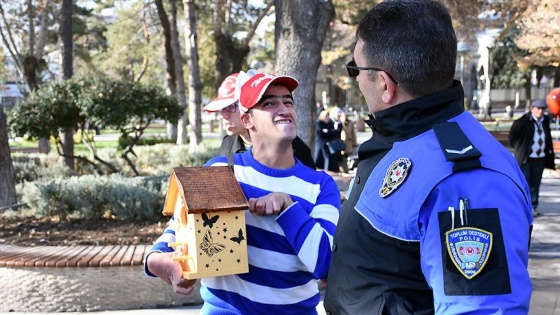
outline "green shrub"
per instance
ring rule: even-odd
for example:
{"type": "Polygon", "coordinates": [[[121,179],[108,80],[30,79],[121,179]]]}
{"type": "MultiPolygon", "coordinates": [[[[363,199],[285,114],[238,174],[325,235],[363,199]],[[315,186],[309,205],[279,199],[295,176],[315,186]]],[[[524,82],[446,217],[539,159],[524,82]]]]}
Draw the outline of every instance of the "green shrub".
{"type": "Polygon", "coordinates": [[[25,215],[44,216],[58,216],[62,219],[74,218],[95,219],[110,217],[127,220],[139,220],[153,218],[160,215],[167,190],[167,181],[172,168],[183,166],[201,166],[208,160],[218,154],[219,141],[215,141],[189,149],[189,145],[162,144],[135,147],[136,156],[133,161],[143,177],[130,177],[133,173],[123,159],[117,156],[120,152],[115,148],[105,148],[97,150],[99,157],[121,168],[123,173],[106,176],[99,176],[91,165],[77,160],[76,171],[71,171],[60,163],[58,154],[12,154],[17,182],[16,191],[19,199],[26,204],[25,215]]]}
{"type": "MultiPolygon", "coordinates": [[[[165,136],[146,136],[139,139],[135,146],[149,146],[163,143],[174,144],[175,142],[176,141],[165,136]]],[[[121,136],[118,140],[118,149],[121,150],[125,149],[130,143],[131,141],[128,139],[121,136]]]]}
{"type": "Polygon", "coordinates": [[[66,178],[57,178],[43,182],[37,181],[33,183],[32,188],[25,191],[22,198],[29,206],[36,209],[37,216],[58,216],[62,221],[68,218],[99,219],[109,217],[125,220],[140,220],[153,218],[161,213],[165,196],[162,192],[167,189],[167,177],[161,177],[151,180],[132,178],[126,178],[118,175],[108,176],[85,175],[66,178]]]}
{"type": "Polygon", "coordinates": [[[172,168],[177,167],[201,166],[211,158],[217,155],[219,148],[215,146],[204,144],[189,150],[189,145],[165,144],[159,144],[152,146],[141,146],[135,149],[136,156],[133,160],[138,170],[145,175],[158,175],[169,174],[172,168]]]}
{"type": "Polygon", "coordinates": [[[44,178],[67,177],[77,174],[66,167],[65,167],[60,163],[58,155],[54,154],[44,155],[46,154],[32,153],[28,154],[24,153],[14,153],[12,156],[14,171],[15,183],[18,184],[35,181],[44,178]]]}

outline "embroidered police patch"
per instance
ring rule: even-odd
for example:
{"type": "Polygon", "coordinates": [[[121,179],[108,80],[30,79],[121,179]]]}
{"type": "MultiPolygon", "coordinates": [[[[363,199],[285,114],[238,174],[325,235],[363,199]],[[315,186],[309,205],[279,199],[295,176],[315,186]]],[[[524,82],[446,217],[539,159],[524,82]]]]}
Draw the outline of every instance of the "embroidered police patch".
{"type": "Polygon", "coordinates": [[[492,249],[493,241],[493,237],[492,233],[481,229],[470,227],[465,227],[446,231],[446,246],[451,259],[462,275],[468,279],[471,279],[480,273],[487,262],[492,249]]]}
{"type": "Polygon", "coordinates": [[[411,161],[407,158],[399,158],[391,163],[391,164],[387,170],[385,178],[383,179],[383,183],[379,191],[380,197],[384,198],[388,196],[394,192],[405,180],[411,168],[411,161]]]}

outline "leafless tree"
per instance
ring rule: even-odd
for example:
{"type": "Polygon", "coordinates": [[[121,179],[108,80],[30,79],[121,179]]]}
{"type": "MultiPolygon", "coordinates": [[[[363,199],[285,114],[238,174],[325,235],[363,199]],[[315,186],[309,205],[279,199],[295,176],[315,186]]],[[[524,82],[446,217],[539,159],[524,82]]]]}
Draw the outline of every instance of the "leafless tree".
{"type": "MultiPolygon", "coordinates": [[[[60,11],[60,23],[59,34],[61,45],[60,44],[61,57],[62,79],[65,80],[71,79],[73,75],[73,42],[72,35],[73,37],[72,24],[72,0],[62,0],[62,3],[60,11]]],[[[69,169],[74,169],[74,159],[70,156],[74,156],[74,142],[73,138],[74,132],[74,128],[68,128],[67,130],[63,130],[61,135],[62,143],[62,149],[64,153],[64,163],[69,169]]]]}
{"type": "Polygon", "coordinates": [[[188,106],[189,110],[189,121],[191,128],[189,140],[190,145],[193,146],[200,144],[202,141],[201,95],[202,87],[200,76],[196,21],[196,10],[194,0],[183,0],[186,21],[185,32],[185,47],[187,63],[187,66],[189,70],[189,88],[189,102],[188,106]]]}
{"type": "Polygon", "coordinates": [[[0,182],[0,209],[16,204],[16,197],[14,177],[14,173],[10,151],[7,132],[7,121],[3,109],[3,107],[0,103],[0,178],[3,178],[0,182]]]}

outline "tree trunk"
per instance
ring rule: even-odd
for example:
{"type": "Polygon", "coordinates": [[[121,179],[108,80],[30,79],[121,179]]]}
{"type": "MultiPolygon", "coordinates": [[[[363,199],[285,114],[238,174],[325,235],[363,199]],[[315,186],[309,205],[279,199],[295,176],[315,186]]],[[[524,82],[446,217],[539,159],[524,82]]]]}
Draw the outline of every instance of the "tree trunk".
{"type": "MultiPolygon", "coordinates": [[[[61,62],[62,70],[62,79],[67,80],[71,79],[73,75],[73,59],[72,18],[72,0],[63,0],[60,13],[60,22],[59,35],[62,43],[61,47],[62,63],[61,62]]],[[[64,165],[73,170],[74,168],[74,160],[72,157],[74,154],[74,143],[73,138],[74,132],[73,128],[68,128],[67,130],[63,130],[63,134],[61,138],[62,142],[62,149],[65,156],[64,161],[64,165]]]]}
{"type": "MultiPolygon", "coordinates": [[[[40,57],[36,57],[34,53],[35,45],[34,23],[35,17],[35,12],[32,1],[28,0],[27,3],[28,9],[29,23],[28,54],[22,61],[24,77],[26,81],[31,92],[35,91],[38,87],[37,77],[38,69],[40,61],[40,57]]],[[[49,139],[40,138],[38,142],[38,148],[40,153],[48,154],[50,152],[50,148],[49,139]]]]}
{"type": "Polygon", "coordinates": [[[230,74],[234,72],[238,72],[240,70],[234,71],[231,66],[232,49],[231,40],[228,41],[227,34],[229,30],[227,21],[224,21],[226,16],[231,8],[229,5],[229,0],[227,5],[222,5],[223,0],[214,1],[213,22],[213,37],[216,47],[216,57],[215,61],[216,77],[216,91],[217,91],[222,81],[230,74]],[[223,26],[225,23],[225,30],[223,26]]]}
{"type": "MultiPolygon", "coordinates": [[[[155,0],[154,2],[156,6],[158,15],[163,29],[163,42],[166,64],[166,72],[167,84],[169,91],[171,95],[176,95],[176,79],[175,62],[174,58],[173,53],[171,34],[171,28],[169,20],[163,4],[162,0],[155,0]]],[[[174,122],[167,122],[167,134],[169,139],[177,140],[177,127],[174,122]]],[[[174,4],[173,0],[169,2],[174,4]]]]}
{"type": "Polygon", "coordinates": [[[189,105],[189,123],[191,127],[190,139],[189,142],[191,147],[198,145],[202,142],[202,135],[201,102],[201,91],[203,86],[200,79],[199,63],[196,22],[196,12],[194,0],[183,0],[186,21],[185,34],[187,67],[190,69],[189,74],[189,105]]]}
{"type": "MultiPolygon", "coordinates": [[[[39,84],[38,79],[38,74],[41,68],[45,67],[45,62],[39,54],[44,51],[45,40],[40,37],[39,40],[39,44],[44,46],[38,47],[35,43],[35,11],[32,0],[27,0],[28,9],[29,27],[28,50],[28,54],[24,58],[22,62],[22,69],[25,80],[31,92],[35,91],[38,87],[39,84]]],[[[50,151],[49,139],[40,138],[38,142],[38,148],[40,153],[48,154],[50,151]]],[[[43,12],[41,19],[41,32],[47,27],[42,23],[47,23],[47,19],[45,16],[46,12],[43,12]]],[[[45,7],[43,11],[47,11],[45,7]]],[[[43,34],[39,36],[45,36],[43,34]]]]}
{"type": "Polygon", "coordinates": [[[8,139],[7,128],[7,120],[2,107],[4,106],[0,105],[0,178],[3,180],[0,180],[0,208],[11,206],[17,203],[14,178],[14,173],[8,139]]]}
{"type": "Polygon", "coordinates": [[[176,81],[177,89],[176,94],[179,101],[179,105],[182,109],[182,115],[179,119],[177,125],[178,134],[177,137],[177,144],[187,144],[187,122],[188,118],[187,111],[187,104],[185,86],[181,48],[177,24],[177,17],[176,0],[170,1],[171,21],[170,25],[171,35],[171,44],[173,51],[173,56],[175,63],[176,81]]]}
{"type": "Polygon", "coordinates": [[[275,28],[276,55],[275,70],[277,74],[294,76],[299,82],[299,86],[294,93],[294,101],[296,105],[299,137],[311,147],[314,141],[315,127],[315,81],[318,69],[321,63],[321,50],[329,24],[334,15],[334,7],[331,0],[323,1],[293,0],[275,0],[276,15],[275,28]]]}
{"type": "Polygon", "coordinates": [[[213,20],[214,20],[213,36],[216,47],[216,59],[215,63],[216,71],[216,90],[218,90],[219,86],[224,79],[232,73],[238,72],[242,70],[243,63],[250,51],[249,43],[254,36],[260,23],[270,10],[273,4],[272,0],[259,12],[257,18],[253,24],[247,29],[247,36],[241,40],[234,38],[231,28],[232,4],[232,0],[227,0],[225,5],[222,5],[222,1],[218,0],[214,2],[213,20]]]}

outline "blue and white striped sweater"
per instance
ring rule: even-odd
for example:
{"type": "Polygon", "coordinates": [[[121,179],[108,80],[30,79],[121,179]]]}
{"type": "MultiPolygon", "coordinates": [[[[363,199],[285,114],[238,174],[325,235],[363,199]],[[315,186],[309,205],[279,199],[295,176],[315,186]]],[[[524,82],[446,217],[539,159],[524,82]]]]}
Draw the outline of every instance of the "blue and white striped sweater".
{"type": "MultiPolygon", "coordinates": [[[[205,302],[202,314],[270,314],[274,313],[291,314],[315,314],[320,298],[315,279],[326,278],[330,263],[333,237],[338,219],[340,204],[340,195],[336,184],[330,175],[310,169],[298,161],[294,167],[285,170],[271,169],[261,164],[253,158],[251,150],[234,155],[234,166],[235,174],[247,199],[260,197],[271,192],[283,192],[290,195],[294,203],[278,216],[257,216],[246,211],[247,236],[249,267],[249,273],[245,274],[207,278],[202,280],[201,294],[205,302]]],[[[152,251],[168,252],[173,250],[166,246],[175,239],[172,218],[170,225],[152,247],[152,251]]],[[[227,165],[227,158],[223,156],[214,158],[207,162],[205,166],[227,165]]]]}

